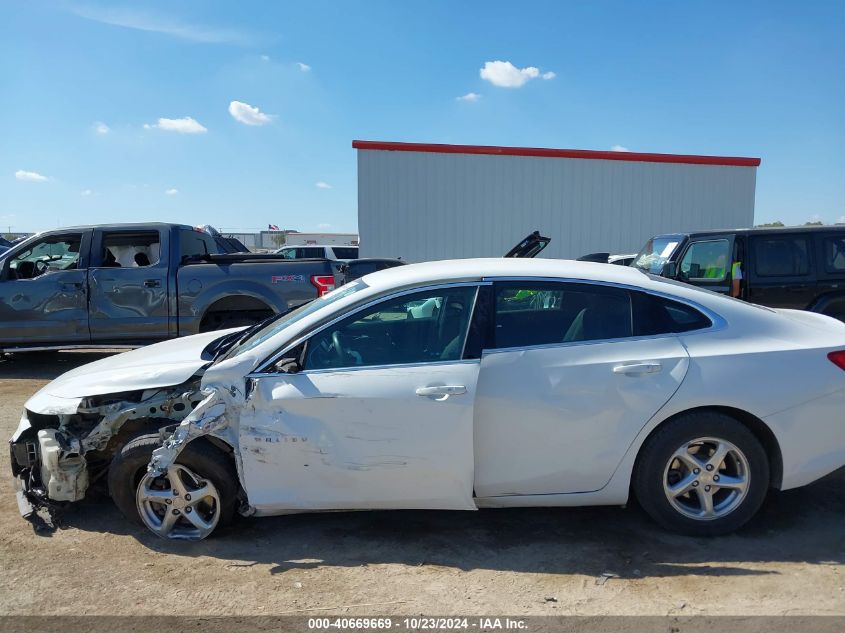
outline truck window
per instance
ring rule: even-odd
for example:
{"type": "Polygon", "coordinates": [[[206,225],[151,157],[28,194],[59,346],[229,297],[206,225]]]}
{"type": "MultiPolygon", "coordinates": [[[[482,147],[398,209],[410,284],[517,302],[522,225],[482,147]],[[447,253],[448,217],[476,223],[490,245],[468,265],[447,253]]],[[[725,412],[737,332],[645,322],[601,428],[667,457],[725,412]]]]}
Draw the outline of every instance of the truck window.
{"type": "Polygon", "coordinates": [[[790,277],[807,275],[810,269],[808,240],[802,236],[786,236],[760,237],[753,242],[754,268],[757,275],[763,277],[790,277]]]}
{"type": "Polygon", "coordinates": [[[334,254],[335,258],[340,259],[358,259],[358,247],[332,247],[334,254]]]}
{"type": "Polygon", "coordinates": [[[102,239],[102,247],[100,255],[100,267],[120,267],[127,268],[146,267],[158,264],[160,257],[160,239],[158,231],[128,232],[104,232],[102,239]]]}
{"type": "Polygon", "coordinates": [[[82,234],[72,234],[59,236],[53,235],[39,240],[15,256],[9,263],[10,279],[32,279],[49,272],[60,270],[73,270],[79,268],[80,249],[82,234]]]}
{"type": "Polygon", "coordinates": [[[679,270],[684,280],[711,281],[719,281],[724,280],[731,263],[730,258],[730,242],[725,239],[692,242],[684,254],[679,270]]]}
{"type": "Polygon", "coordinates": [[[217,252],[216,245],[212,237],[204,233],[192,230],[184,229],[180,231],[180,259],[195,257],[200,257],[217,252]]]}
{"type": "Polygon", "coordinates": [[[325,258],[325,249],[322,247],[302,247],[297,249],[297,259],[310,258],[325,258]]]}
{"type": "Polygon", "coordinates": [[[826,271],[830,273],[840,273],[845,272],[845,235],[825,238],[823,242],[824,261],[826,271]]]}

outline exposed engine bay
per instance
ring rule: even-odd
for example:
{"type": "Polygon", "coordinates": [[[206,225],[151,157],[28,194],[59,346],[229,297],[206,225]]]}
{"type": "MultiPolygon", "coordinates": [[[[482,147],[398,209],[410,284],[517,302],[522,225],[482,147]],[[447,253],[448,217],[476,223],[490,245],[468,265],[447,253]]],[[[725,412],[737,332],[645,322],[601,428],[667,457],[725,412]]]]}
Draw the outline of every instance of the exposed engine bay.
{"type": "Polygon", "coordinates": [[[196,375],[178,386],[93,396],[82,399],[76,412],[48,414],[24,410],[19,432],[10,444],[13,475],[18,483],[18,501],[22,515],[30,515],[37,510],[48,510],[48,515],[65,504],[83,499],[91,488],[103,479],[115,454],[128,442],[136,437],[179,424],[196,409],[207,395],[200,392],[200,377],[196,375]]]}

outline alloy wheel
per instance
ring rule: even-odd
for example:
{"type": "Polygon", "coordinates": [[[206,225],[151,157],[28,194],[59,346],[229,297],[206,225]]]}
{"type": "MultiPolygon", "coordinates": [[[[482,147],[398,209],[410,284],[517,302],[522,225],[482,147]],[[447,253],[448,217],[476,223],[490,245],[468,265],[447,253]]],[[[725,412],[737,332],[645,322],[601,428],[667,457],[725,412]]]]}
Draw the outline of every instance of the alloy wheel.
{"type": "Polygon", "coordinates": [[[701,437],[688,442],[681,446],[670,456],[663,473],[663,488],[670,505],[678,512],[687,517],[702,521],[710,521],[724,517],[740,506],[747,495],[750,482],[750,471],[747,458],[737,446],[723,439],[712,437],[701,437]]]}
{"type": "Polygon", "coordinates": [[[148,473],[144,475],[137,488],[136,499],[139,514],[144,524],[154,533],[163,538],[187,540],[200,540],[209,535],[215,528],[220,518],[220,496],[212,481],[200,477],[181,464],[173,464],[168,470],[166,476],[155,477],[148,473]]]}

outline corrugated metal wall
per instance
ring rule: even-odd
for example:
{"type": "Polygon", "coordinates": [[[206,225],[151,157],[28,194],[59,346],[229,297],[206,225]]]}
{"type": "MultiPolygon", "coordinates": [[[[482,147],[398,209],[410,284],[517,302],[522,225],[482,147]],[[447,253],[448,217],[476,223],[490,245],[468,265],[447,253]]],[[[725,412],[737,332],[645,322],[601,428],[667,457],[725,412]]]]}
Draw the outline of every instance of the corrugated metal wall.
{"type": "Polygon", "coordinates": [[[600,250],[616,253],[637,252],[647,239],[657,233],[752,226],[754,213],[756,167],[638,162],[611,160],[510,156],[371,150],[358,150],[358,217],[361,257],[400,257],[411,262],[449,258],[501,256],[517,241],[536,228],[553,239],[543,256],[569,259],[600,250]]]}

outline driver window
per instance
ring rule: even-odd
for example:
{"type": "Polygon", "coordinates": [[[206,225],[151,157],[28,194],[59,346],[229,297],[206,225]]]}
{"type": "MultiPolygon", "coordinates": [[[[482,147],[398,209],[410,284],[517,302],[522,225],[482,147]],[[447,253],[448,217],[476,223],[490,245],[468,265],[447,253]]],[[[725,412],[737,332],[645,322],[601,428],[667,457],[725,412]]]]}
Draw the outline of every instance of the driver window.
{"type": "Polygon", "coordinates": [[[476,294],[476,287],[463,286],[418,292],[387,300],[325,329],[310,338],[306,346],[304,370],[389,365],[460,360],[476,294]]]}
{"type": "Polygon", "coordinates": [[[687,250],[680,264],[680,271],[683,278],[687,280],[710,281],[723,281],[731,264],[728,240],[713,240],[692,243],[687,250]]]}
{"type": "Polygon", "coordinates": [[[79,268],[80,249],[82,234],[77,234],[58,236],[50,236],[38,241],[14,257],[10,262],[9,266],[11,279],[23,280],[36,278],[47,273],[65,270],[73,270],[79,268]]]}

